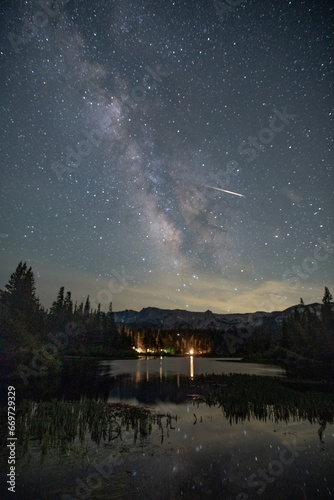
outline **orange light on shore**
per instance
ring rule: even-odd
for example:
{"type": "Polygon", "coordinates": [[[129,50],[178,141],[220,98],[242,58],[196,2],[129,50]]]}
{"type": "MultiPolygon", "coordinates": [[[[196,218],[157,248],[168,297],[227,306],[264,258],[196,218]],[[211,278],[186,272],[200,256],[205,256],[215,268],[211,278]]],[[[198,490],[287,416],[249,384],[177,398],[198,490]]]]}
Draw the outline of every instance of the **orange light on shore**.
{"type": "Polygon", "coordinates": [[[193,355],[194,354],[194,350],[192,349],[190,349],[189,352],[190,355],[193,355]]]}

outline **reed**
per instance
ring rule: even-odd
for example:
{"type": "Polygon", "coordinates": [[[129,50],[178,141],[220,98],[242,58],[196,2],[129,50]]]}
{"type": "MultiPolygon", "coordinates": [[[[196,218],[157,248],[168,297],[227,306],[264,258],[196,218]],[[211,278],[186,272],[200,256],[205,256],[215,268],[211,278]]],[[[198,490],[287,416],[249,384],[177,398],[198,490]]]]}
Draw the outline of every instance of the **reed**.
{"type": "Polygon", "coordinates": [[[333,386],[311,386],[279,378],[240,374],[218,375],[213,374],[208,376],[199,377],[198,380],[205,381],[209,380],[213,386],[218,387],[204,395],[202,399],[197,399],[192,402],[198,405],[203,402],[210,406],[218,406],[222,407],[224,414],[231,424],[254,418],[260,420],[282,421],[297,420],[308,420],[311,424],[323,420],[333,424],[334,414],[334,405],[333,386]]]}
{"type": "Polygon", "coordinates": [[[166,428],[170,427],[174,418],[169,414],[160,414],[146,408],[124,404],[113,404],[97,400],[86,400],[78,402],[71,402],[55,400],[48,402],[35,402],[24,400],[17,413],[17,436],[21,454],[28,452],[30,442],[38,442],[43,456],[50,448],[56,448],[63,452],[69,452],[72,448],[75,441],[78,440],[82,446],[86,440],[91,440],[99,446],[101,442],[108,444],[117,439],[122,440],[122,432],[132,430],[135,444],[138,438],[144,440],[151,434],[153,425],[161,428],[164,421],[166,428]]]}

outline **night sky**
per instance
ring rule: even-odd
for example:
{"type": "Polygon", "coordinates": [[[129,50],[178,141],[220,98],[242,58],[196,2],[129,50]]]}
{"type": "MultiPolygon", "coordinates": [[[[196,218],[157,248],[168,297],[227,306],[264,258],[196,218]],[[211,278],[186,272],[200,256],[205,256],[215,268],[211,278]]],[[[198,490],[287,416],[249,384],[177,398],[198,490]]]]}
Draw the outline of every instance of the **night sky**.
{"type": "Polygon", "coordinates": [[[152,306],[224,313],[282,310],[304,299],[305,303],[321,301],[325,284],[334,293],[333,175],[333,3],[329,1],[246,0],[216,1],[82,0],[27,2],[11,0],[1,2],[1,154],[0,289],[21,260],[31,265],[35,274],[37,292],[43,305],[49,307],[63,285],[79,303],[90,294],[92,308],[100,301],[105,311],[111,299],[114,311],[152,306]]]}

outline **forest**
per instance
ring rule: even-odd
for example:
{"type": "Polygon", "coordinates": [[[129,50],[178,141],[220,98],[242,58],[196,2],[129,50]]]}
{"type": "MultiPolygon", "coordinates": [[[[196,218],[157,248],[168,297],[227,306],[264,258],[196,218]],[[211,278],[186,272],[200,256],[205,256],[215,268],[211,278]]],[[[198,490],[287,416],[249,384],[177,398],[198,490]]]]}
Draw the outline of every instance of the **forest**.
{"type": "Polygon", "coordinates": [[[73,303],[71,292],[61,287],[49,310],[44,308],[36,294],[35,280],[32,268],[21,262],[11,275],[0,297],[0,352],[3,359],[1,371],[5,373],[18,373],[25,381],[31,376],[38,376],[59,370],[63,359],[70,356],[116,358],[136,357],[140,354],[161,355],[182,355],[240,357],[245,361],[269,362],[283,365],[289,373],[302,377],[314,378],[333,377],[334,371],[334,314],[332,310],[333,296],[326,286],[321,304],[315,308],[305,305],[303,299],[292,310],[291,314],[278,323],[268,320],[250,330],[233,328],[223,332],[207,330],[170,330],[129,327],[116,325],[111,303],[108,312],[101,311],[100,303],[96,309],[91,308],[89,295],[84,303],[73,303]]]}

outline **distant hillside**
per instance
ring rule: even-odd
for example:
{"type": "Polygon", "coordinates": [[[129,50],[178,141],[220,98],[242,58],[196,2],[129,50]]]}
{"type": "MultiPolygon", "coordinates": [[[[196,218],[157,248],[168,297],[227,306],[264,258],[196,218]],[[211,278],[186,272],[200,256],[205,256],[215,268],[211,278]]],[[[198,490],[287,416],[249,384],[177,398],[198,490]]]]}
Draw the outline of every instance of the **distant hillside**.
{"type": "MultiPolygon", "coordinates": [[[[223,332],[242,329],[251,330],[263,324],[274,326],[278,326],[284,318],[289,316],[293,313],[295,305],[283,311],[246,313],[247,314],[216,314],[210,311],[202,312],[194,312],[178,309],[174,310],[162,309],[152,307],[144,308],[139,312],[132,310],[127,310],[114,313],[115,322],[119,326],[125,326],[142,329],[181,330],[207,330],[223,332]]],[[[320,315],[321,309],[321,304],[315,303],[307,306],[312,311],[320,315]]],[[[298,305],[297,307],[301,310],[304,306],[298,305]]]]}

